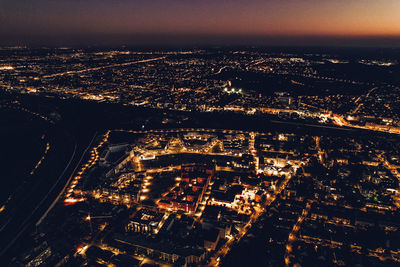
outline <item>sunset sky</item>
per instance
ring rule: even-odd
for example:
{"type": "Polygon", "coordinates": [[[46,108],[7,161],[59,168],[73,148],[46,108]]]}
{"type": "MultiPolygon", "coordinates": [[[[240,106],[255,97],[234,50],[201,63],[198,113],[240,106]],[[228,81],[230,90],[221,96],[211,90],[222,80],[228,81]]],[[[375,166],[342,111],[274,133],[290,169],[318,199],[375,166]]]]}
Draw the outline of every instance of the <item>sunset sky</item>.
{"type": "Polygon", "coordinates": [[[179,40],[183,42],[206,40],[207,42],[232,41],[238,43],[246,37],[250,40],[274,40],[280,42],[301,40],[304,42],[336,38],[344,39],[389,39],[395,46],[400,38],[400,0],[229,0],[203,0],[199,1],[183,0],[0,0],[0,27],[1,43],[44,42],[86,42],[110,39],[110,43],[121,41],[141,43],[140,39],[155,43],[164,41],[179,40]]]}

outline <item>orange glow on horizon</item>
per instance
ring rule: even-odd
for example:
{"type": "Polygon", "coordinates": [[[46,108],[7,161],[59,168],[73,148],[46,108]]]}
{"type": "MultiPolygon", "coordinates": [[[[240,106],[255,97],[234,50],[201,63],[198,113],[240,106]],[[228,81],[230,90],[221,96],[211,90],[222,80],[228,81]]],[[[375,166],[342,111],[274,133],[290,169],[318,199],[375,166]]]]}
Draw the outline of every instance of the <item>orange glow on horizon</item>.
{"type": "Polygon", "coordinates": [[[39,4],[33,8],[27,9],[22,6],[18,16],[5,10],[2,20],[3,28],[0,33],[20,37],[46,32],[47,36],[90,36],[131,36],[139,38],[149,36],[155,40],[157,36],[173,38],[177,36],[192,38],[205,36],[210,39],[229,37],[293,37],[377,37],[400,38],[400,0],[394,0],[279,0],[250,0],[214,1],[210,0],[196,1],[181,1],[175,0],[153,1],[128,1],[116,0],[95,5],[90,1],[54,1],[39,4]],[[63,10],[61,14],[56,14],[53,10],[63,10]]]}

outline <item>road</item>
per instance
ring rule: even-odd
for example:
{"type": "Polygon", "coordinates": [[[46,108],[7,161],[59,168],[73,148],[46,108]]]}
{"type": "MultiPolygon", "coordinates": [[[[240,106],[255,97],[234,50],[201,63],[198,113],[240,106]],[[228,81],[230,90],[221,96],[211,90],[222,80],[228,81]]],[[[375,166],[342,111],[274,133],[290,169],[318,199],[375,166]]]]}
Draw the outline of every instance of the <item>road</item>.
{"type": "MultiPolygon", "coordinates": [[[[356,107],[352,112],[351,110],[351,114],[356,114],[361,107],[362,105],[363,107],[363,103],[361,103],[356,106],[356,107]]],[[[366,97],[367,99],[373,91],[379,88],[377,87],[373,87],[372,89],[367,92],[366,97]]],[[[355,101],[354,104],[356,104],[362,99],[363,95],[359,96],[355,101]]]]}
{"type": "Polygon", "coordinates": [[[50,74],[52,75],[45,75],[41,77],[43,78],[50,78],[60,76],[76,74],[93,71],[101,70],[101,69],[117,67],[133,65],[134,64],[144,63],[148,62],[161,60],[166,58],[168,56],[162,56],[164,57],[160,57],[142,60],[135,61],[123,63],[116,64],[112,64],[99,67],[89,68],[78,70],[68,71],[60,73],[50,74]]]}
{"type": "MultiPolygon", "coordinates": [[[[222,258],[227,255],[227,254],[235,243],[237,243],[245,236],[247,232],[251,227],[254,222],[256,222],[260,215],[264,213],[265,209],[263,210],[257,211],[251,215],[250,220],[245,225],[240,232],[235,235],[234,237],[229,240],[217,251],[214,254],[209,261],[209,266],[219,266],[222,258]]],[[[292,177],[291,175],[285,177],[285,178],[280,185],[276,187],[275,192],[274,190],[273,195],[268,198],[265,203],[265,208],[269,207],[276,199],[279,194],[285,189],[292,177]]]]}
{"type": "Polygon", "coordinates": [[[291,253],[293,249],[292,243],[296,240],[296,238],[297,234],[300,229],[302,223],[307,216],[311,208],[311,204],[314,202],[311,200],[307,202],[306,206],[302,211],[296,222],[293,226],[292,230],[290,233],[288,237],[288,242],[286,246],[285,254],[284,258],[285,266],[289,266],[290,264],[291,253]]]}
{"type": "Polygon", "coordinates": [[[400,127],[390,127],[383,125],[368,125],[362,126],[364,125],[359,125],[351,124],[340,115],[336,114],[331,114],[330,117],[335,125],[342,127],[346,127],[356,129],[370,130],[371,131],[388,133],[393,134],[400,134],[400,127]]]}

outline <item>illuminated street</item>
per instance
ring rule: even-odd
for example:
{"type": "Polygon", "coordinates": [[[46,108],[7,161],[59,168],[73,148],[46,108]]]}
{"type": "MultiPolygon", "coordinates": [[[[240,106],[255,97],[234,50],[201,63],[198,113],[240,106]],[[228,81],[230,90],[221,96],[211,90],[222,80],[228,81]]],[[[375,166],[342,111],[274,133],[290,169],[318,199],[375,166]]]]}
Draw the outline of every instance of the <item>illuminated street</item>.
{"type": "Polygon", "coordinates": [[[0,159],[2,172],[0,182],[0,266],[111,267],[190,267],[201,266],[240,267],[253,266],[300,267],[317,266],[394,267],[400,264],[400,27],[398,0],[222,1],[128,1],[124,0],[104,1],[26,1],[2,0],[0,15],[0,159]]]}

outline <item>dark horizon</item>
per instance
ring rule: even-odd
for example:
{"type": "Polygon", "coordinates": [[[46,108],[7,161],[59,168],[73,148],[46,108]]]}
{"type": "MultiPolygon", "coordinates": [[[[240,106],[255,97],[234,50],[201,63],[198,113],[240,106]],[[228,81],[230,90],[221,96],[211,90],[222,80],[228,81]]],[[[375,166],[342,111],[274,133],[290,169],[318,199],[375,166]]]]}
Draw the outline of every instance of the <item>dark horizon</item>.
{"type": "Polygon", "coordinates": [[[245,46],[272,47],[276,46],[291,47],[316,47],[320,46],[335,47],[345,47],[400,48],[400,37],[396,36],[338,36],[286,35],[218,35],[196,34],[76,34],[54,35],[26,35],[22,36],[9,34],[4,36],[0,42],[0,46],[49,46],[53,47],[62,46],[70,46],[74,47],[85,46],[143,46],[158,47],[162,46],[171,47],[204,46],[245,46]]]}

